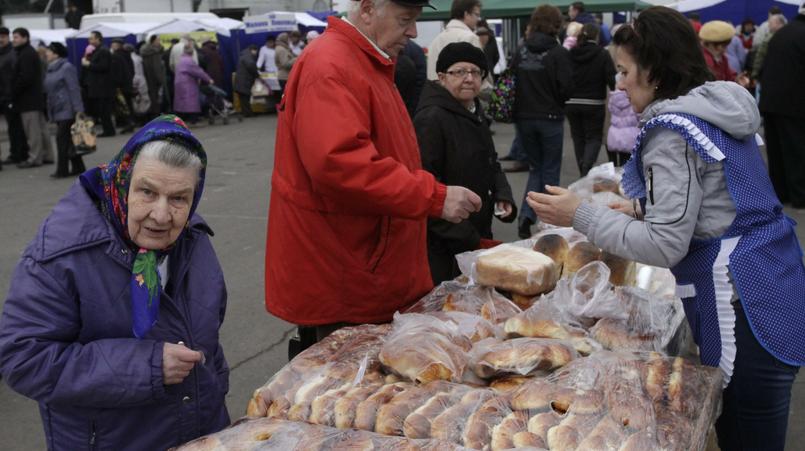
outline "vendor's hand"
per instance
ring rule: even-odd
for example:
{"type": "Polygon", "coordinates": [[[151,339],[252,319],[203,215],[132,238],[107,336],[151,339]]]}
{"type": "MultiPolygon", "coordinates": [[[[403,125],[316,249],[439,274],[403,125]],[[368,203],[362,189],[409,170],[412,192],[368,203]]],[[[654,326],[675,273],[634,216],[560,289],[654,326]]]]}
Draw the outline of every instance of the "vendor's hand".
{"type": "Polygon", "coordinates": [[[742,73],[738,75],[737,74],[735,82],[742,86],[742,87],[747,88],[751,84],[751,80],[750,79],[747,75],[746,73],[742,73]]]}
{"type": "Polygon", "coordinates": [[[195,364],[203,361],[203,353],[192,350],[181,344],[164,343],[163,350],[163,383],[166,385],[179,384],[189,375],[195,364]]]}
{"type": "Polygon", "coordinates": [[[577,209],[581,202],[576,194],[564,188],[546,185],[546,190],[548,194],[544,194],[533,192],[528,192],[526,200],[528,204],[534,211],[541,221],[550,224],[558,226],[571,226],[577,209]]]}
{"type": "Polygon", "coordinates": [[[85,67],[89,66],[90,64],[90,62],[88,58],[83,58],[81,61],[81,65],[85,67]]]}
{"type": "Polygon", "coordinates": [[[453,223],[458,223],[469,217],[471,213],[477,212],[481,209],[482,202],[479,196],[470,190],[460,186],[448,186],[442,213],[441,218],[453,223]]]}
{"type": "Polygon", "coordinates": [[[507,218],[511,215],[513,211],[513,207],[512,204],[506,201],[500,201],[496,203],[496,209],[499,210],[503,210],[504,212],[503,214],[499,215],[499,218],[503,219],[507,218]]]}

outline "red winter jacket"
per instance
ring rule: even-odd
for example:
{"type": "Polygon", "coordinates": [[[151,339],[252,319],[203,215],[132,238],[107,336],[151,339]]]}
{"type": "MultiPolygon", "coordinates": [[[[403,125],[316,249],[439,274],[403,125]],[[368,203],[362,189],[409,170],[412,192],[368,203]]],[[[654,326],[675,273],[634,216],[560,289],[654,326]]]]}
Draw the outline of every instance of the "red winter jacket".
{"type": "Polygon", "coordinates": [[[395,311],[405,308],[432,288],[426,248],[426,217],[441,215],[447,188],[422,169],[414,128],[394,84],[394,62],[385,58],[348,22],[330,17],[327,31],[307,47],[293,67],[279,110],[269,214],[265,274],[266,307],[269,312],[294,324],[315,325],[339,322],[361,323],[390,321],[395,311]]]}
{"type": "Polygon", "coordinates": [[[716,61],[712,54],[706,48],[702,47],[702,51],[707,65],[717,81],[736,81],[736,74],[730,67],[726,53],[722,56],[720,61],[716,61]]]}

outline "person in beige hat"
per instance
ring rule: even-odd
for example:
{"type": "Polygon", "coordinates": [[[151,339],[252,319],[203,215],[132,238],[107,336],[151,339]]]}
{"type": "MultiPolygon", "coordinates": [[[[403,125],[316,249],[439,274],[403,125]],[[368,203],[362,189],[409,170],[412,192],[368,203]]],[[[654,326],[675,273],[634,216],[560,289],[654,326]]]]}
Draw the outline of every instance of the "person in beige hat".
{"type": "Polygon", "coordinates": [[[750,82],[747,76],[744,73],[739,75],[730,67],[726,53],[727,48],[735,34],[735,30],[733,26],[727,22],[718,20],[714,20],[708,22],[703,25],[698,34],[702,45],[703,54],[708,67],[713,74],[716,80],[737,82],[743,86],[748,86],[750,82]]]}

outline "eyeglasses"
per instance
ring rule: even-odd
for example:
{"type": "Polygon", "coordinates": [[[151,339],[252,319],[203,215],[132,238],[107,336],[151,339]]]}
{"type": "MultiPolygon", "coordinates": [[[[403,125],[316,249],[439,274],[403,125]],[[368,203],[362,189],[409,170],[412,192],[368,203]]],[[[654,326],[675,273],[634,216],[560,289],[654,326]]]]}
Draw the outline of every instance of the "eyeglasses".
{"type": "Polygon", "coordinates": [[[446,71],[447,74],[461,78],[465,78],[468,74],[475,78],[481,78],[482,71],[475,69],[470,70],[464,69],[456,69],[458,70],[446,71]]]}

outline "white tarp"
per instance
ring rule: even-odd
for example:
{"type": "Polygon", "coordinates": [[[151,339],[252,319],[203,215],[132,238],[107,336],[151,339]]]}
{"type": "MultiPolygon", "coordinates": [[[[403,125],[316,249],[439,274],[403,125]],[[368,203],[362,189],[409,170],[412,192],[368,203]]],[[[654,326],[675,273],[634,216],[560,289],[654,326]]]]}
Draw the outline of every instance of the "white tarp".
{"type": "Polygon", "coordinates": [[[307,13],[303,12],[296,12],[295,15],[298,24],[307,27],[326,27],[327,23],[318,19],[307,13]]]}
{"type": "Polygon", "coordinates": [[[230,31],[244,28],[244,23],[234,19],[223,17],[225,18],[209,19],[197,19],[195,21],[207,26],[218,34],[226,36],[230,36],[231,35],[230,31]]]}
{"type": "Polygon", "coordinates": [[[214,28],[196,21],[181,19],[173,19],[173,20],[163,23],[147,30],[147,34],[151,35],[156,34],[183,33],[188,33],[196,31],[215,31],[214,28]]]}
{"type": "Polygon", "coordinates": [[[137,23],[121,22],[114,22],[112,23],[102,22],[81,30],[71,37],[78,38],[88,38],[92,31],[98,31],[105,37],[124,37],[131,34],[139,38],[145,35],[148,31],[161,25],[159,22],[141,22],[137,23]]]}
{"type": "Polygon", "coordinates": [[[684,0],[664,5],[677,10],[681,12],[686,12],[698,10],[710,7],[723,2],[726,0],[684,0]]]}
{"type": "Polygon", "coordinates": [[[247,34],[270,32],[284,32],[297,30],[297,21],[294,13],[290,12],[272,12],[264,14],[244,17],[244,25],[247,34]]]}
{"type": "Polygon", "coordinates": [[[40,43],[46,46],[53,42],[57,42],[65,44],[67,38],[75,34],[77,30],[73,29],[59,29],[55,30],[45,29],[29,29],[30,37],[31,46],[37,47],[40,43]]]}

